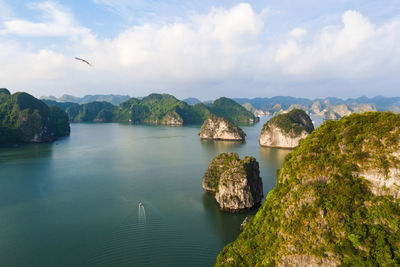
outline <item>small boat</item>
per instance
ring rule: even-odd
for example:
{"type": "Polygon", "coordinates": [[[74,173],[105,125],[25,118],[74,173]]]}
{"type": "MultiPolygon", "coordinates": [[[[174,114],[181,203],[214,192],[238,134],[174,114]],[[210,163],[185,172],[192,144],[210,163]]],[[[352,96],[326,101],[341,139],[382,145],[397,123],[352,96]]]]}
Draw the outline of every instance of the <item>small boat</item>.
{"type": "Polygon", "coordinates": [[[144,206],[143,205],[140,201],[139,206],[140,207],[144,206]]]}

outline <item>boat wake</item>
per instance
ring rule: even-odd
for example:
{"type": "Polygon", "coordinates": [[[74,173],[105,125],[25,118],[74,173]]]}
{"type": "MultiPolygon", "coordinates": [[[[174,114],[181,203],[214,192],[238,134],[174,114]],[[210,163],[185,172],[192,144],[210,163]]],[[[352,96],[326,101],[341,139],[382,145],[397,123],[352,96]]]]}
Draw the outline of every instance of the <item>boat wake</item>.
{"type": "Polygon", "coordinates": [[[140,227],[144,227],[146,223],[146,215],[145,208],[142,203],[139,203],[138,210],[138,226],[140,227]]]}

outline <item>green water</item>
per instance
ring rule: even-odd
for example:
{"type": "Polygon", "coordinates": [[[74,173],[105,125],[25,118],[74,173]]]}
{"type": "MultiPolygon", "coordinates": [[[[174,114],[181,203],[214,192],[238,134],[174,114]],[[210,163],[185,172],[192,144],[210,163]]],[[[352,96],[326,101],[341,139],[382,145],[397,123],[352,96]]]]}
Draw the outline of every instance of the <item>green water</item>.
{"type": "Polygon", "coordinates": [[[219,211],[213,197],[204,193],[201,184],[202,176],[212,158],[220,152],[237,151],[241,157],[252,154],[259,161],[265,194],[276,185],[276,172],[289,150],[260,148],[257,140],[263,122],[251,127],[242,127],[248,136],[247,143],[203,142],[198,137],[199,127],[134,126],[125,124],[71,124],[71,136],[50,144],[30,145],[8,148],[0,148],[0,266],[143,266],[147,265],[164,266],[211,266],[220,250],[239,235],[239,224],[247,214],[231,214],[219,211]],[[138,202],[143,202],[144,210],[139,210],[138,202]]]}

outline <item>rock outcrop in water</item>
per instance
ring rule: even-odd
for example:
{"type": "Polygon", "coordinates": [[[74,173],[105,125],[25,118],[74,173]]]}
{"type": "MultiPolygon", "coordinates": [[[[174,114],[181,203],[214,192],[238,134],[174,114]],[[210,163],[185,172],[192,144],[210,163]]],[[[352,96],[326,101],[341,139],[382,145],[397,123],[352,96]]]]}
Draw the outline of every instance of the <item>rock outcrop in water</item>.
{"type": "Polygon", "coordinates": [[[69,135],[70,133],[70,128],[67,114],[62,110],[57,107],[48,107],[45,103],[26,93],[19,92],[11,95],[7,89],[0,89],[0,144],[27,143],[36,143],[53,141],[59,137],[69,135]]]}
{"type": "Polygon", "coordinates": [[[306,137],[310,133],[314,130],[313,124],[309,116],[302,110],[298,109],[294,109],[288,113],[279,115],[274,117],[270,120],[264,125],[259,138],[259,142],[261,146],[274,147],[289,148],[293,148],[297,146],[300,140],[306,137]]]}
{"type": "Polygon", "coordinates": [[[248,210],[258,206],[261,202],[263,195],[262,181],[259,175],[259,165],[255,158],[247,156],[241,161],[237,153],[221,153],[212,160],[203,178],[202,185],[207,192],[214,194],[221,210],[232,212],[238,212],[248,210]]]}
{"type": "Polygon", "coordinates": [[[353,114],[338,121],[327,121],[303,140],[295,150],[287,156],[278,174],[277,186],[270,192],[254,218],[253,222],[246,227],[236,240],[225,247],[218,257],[216,266],[357,266],[400,266],[400,174],[400,115],[387,112],[369,112],[361,114],[353,114]]]}
{"type": "Polygon", "coordinates": [[[200,130],[199,135],[201,139],[217,140],[240,141],[244,141],[246,136],[243,130],[230,121],[222,117],[218,117],[214,115],[210,115],[204,122],[200,130]]]}

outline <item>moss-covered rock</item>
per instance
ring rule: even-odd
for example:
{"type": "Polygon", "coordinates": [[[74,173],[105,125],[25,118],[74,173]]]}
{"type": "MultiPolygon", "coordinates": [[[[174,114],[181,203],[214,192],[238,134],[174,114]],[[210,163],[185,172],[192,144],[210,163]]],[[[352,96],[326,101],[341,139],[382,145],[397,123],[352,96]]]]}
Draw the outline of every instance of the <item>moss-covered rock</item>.
{"type": "Polygon", "coordinates": [[[240,231],[244,231],[243,230],[246,226],[247,225],[251,224],[253,222],[254,218],[254,216],[252,215],[248,216],[243,220],[243,221],[240,226],[240,231]]]}
{"type": "Polygon", "coordinates": [[[240,124],[253,124],[259,121],[259,118],[254,116],[254,114],[249,111],[244,107],[233,100],[229,98],[221,97],[213,102],[210,108],[211,112],[219,117],[223,117],[235,123],[240,124]]]}
{"type": "Polygon", "coordinates": [[[0,88],[0,94],[4,94],[9,95],[11,94],[9,90],[5,88],[0,88]]]}
{"type": "Polygon", "coordinates": [[[72,122],[112,122],[114,119],[114,115],[116,112],[116,107],[108,102],[90,102],[90,103],[79,105],[76,104],[67,106],[66,111],[69,117],[72,122]]]}
{"type": "Polygon", "coordinates": [[[263,196],[262,181],[259,175],[259,165],[255,158],[248,156],[241,160],[240,159],[237,153],[221,153],[212,160],[203,178],[202,185],[205,190],[209,193],[214,194],[221,210],[232,212],[238,212],[247,210],[258,206],[261,202],[263,196]]]}
{"type": "Polygon", "coordinates": [[[287,156],[283,165],[279,171],[277,185],[268,195],[255,217],[253,222],[247,226],[237,240],[226,246],[217,259],[216,266],[254,266],[267,265],[290,266],[294,264],[298,266],[396,266],[400,265],[400,202],[398,193],[400,182],[399,170],[400,162],[400,116],[389,112],[370,112],[362,114],[353,114],[338,121],[327,121],[303,140],[295,150],[287,156]]]}
{"type": "Polygon", "coordinates": [[[292,148],[296,147],[301,139],[305,138],[306,136],[314,130],[313,124],[309,116],[302,110],[298,109],[295,109],[285,114],[281,114],[272,118],[263,126],[259,139],[260,145],[270,147],[292,148]]]}
{"type": "Polygon", "coordinates": [[[45,103],[26,93],[16,93],[12,95],[6,92],[0,93],[0,144],[9,144],[23,142],[45,142],[52,141],[61,136],[70,135],[69,121],[67,116],[64,111],[56,107],[49,108],[45,103]]]}
{"type": "Polygon", "coordinates": [[[243,130],[230,121],[222,117],[218,117],[214,115],[210,115],[204,122],[199,132],[200,139],[218,140],[237,141],[245,141],[246,135],[243,130]]]}

